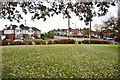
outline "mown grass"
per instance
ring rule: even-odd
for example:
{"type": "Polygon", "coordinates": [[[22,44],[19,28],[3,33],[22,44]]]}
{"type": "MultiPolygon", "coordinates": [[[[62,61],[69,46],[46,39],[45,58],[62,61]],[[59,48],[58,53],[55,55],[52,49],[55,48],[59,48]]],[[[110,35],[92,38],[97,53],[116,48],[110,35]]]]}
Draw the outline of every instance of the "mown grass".
{"type": "MultiPolygon", "coordinates": [[[[85,45],[78,45],[74,44],[72,45],[38,45],[32,46],[34,45],[28,46],[6,46],[2,47],[2,67],[3,65],[2,76],[4,78],[73,78],[71,77],[76,78],[117,78],[118,76],[118,54],[114,53],[109,53],[97,52],[97,53],[87,48],[81,47],[85,45]]],[[[110,50],[114,49],[118,45],[112,46],[114,45],[109,45],[109,47],[114,47],[108,50],[110,50]]],[[[94,49],[94,45],[90,45],[93,47],[94,49]]],[[[106,48],[103,44],[102,46],[105,48],[106,48]]]]}
{"type": "Polygon", "coordinates": [[[101,50],[105,50],[116,51],[114,52],[118,51],[118,45],[116,44],[106,45],[102,44],[104,45],[93,45],[93,47],[98,49],[101,50]]]}

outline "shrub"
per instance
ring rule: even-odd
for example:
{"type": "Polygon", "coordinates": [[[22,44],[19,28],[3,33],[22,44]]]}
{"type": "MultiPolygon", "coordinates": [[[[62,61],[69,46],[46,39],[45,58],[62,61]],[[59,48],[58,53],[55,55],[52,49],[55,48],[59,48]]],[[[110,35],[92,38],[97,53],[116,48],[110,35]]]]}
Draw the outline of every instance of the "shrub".
{"type": "Polygon", "coordinates": [[[75,40],[72,39],[68,39],[68,44],[75,44],[75,40]]]}
{"type": "Polygon", "coordinates": [[[15,42],[12,44],[17,45],[26,45],[26,42],[15,42]]]}
{"type": "Polygon", "coordinates": [[[68,44],[69,41],[66,39],[62,39],[58,41],[60,41],[60,44],[68,44]]]}
{"type": "Polygon", "coordinates": [[[42,44],[44,42],[41,40],[34,40],[35,44],[38,45],[42,44]]]}
{"type": "Polygon", "coordinates": [[[91,40],[90,43],[89,42],[89,40],[83,40],[82,43],[84,44],[111,44],[111,42],[103,40],[91,40]]]}
{"type": "Polygon", "coordinates": [[[54,39],[53,44],[60,44],[60,41],[59,40],[55,40],[54,39]]]}
{"type": "Polygon", "coordinates": [[[32,42],[33,41],[28,41],[27,44],[29,45],[33,45],[32,42]]]}
{"type": "Polygon", "coordinates": [[[83,40],[82,43],[85,44],[89,44],[89,40],[83,40]]]}
{"type": "Polygon", "coordinates": [[[2,46],[7,45],[9,45],[7,44],[11,41],[5,40],[2,41],[2,46]]]}
{"type": "Polygon", "coordinates": [[[52,44],[52,41],[50,39],[48,42],[47,40],[48,44],[52,44]]]}
{"type": "Polygon", "coordinates": [[[44,40],[43,39],[42,44],[46,44],[46,40],[44,40]]]}
{"type": "Polygon", "coordinates": [[[78,44],[81,44],[82,41],[78,41],[78,44]]]}
{"type": "Polygon", "coordinates": [[[57,44],[75,44],[75,40],[71,39],[62,39],[58,40],[54,40],[54,42],[52,43],[57,44]]]}
{"type": "Polygon", "coordinates": [[[0,41],[0,46],[2,46],[2,41],[0,41]]]}

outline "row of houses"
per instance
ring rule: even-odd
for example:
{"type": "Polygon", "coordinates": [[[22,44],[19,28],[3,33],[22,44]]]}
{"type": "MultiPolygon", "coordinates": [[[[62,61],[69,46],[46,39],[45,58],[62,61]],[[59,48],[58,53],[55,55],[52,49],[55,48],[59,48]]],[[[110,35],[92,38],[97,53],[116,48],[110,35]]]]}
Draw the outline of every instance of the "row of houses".
{"type": "MultiPolygon", "coordinates": [[[[84,36],[82,35],[89,36],[89,28],[85,28],[81,29],[78,28],[74,29],[70,28],[72,29],[55,29],[48,32],[51,33],[52,33],[56,36],[69,36],[73,37],[73,36],[75,37],[84,36]]],[[[91,36],[95,36],[94,31],[91,31],[91,36]]]]}
{"type": "MultiPolygon", "coordinates": [[[[2,35],[2,38],[14,39],[18,39],[29,38],[36,39],[41,38],[41,30],[40,30],[35,27],[31,27],[25,26],[22,24],[19,26],[15,25],[5,26],[5,27],[1,32],[0,30],[0,35],[2,35]]],[[[49,33],[53,33],[55,37],[56,36],[67,36],[74,37],[78,37],[82,36],[83,37],[84,36],[89,37],[89,30],[90,32],[89,28],[84,28],[82,29],[78,28],[74,29],[70,28],[71,29],[55,29],[48,32],[49,33]]],[[[98,30],[94,31],[91,31],[91,36],[95,37],[99,37],[100,39],[101,34],[99,34],[97,33],[102,31],[96,31],[98,30]]],[[[101,32],[103,32],[102,35],[104,37],[109,37],[110,34],[113,34],[113,32],[104,30],[101,32]]]]}
{"type": "Polygon", "coordinates": [[[19,26],[15,25],[5,26],[5,27],[0,33],[1,36],[2,34],[2,37],[10,39],[16,39],[29,38],[41,38],[41,30],[37,29],[38,28],[25,26],[22,24],[19,26]]]}
{"type": "MultiPolygon", "coordinates": [[[[48,32],[51,33],[52,33],[56,36],[64,36],[77,37],[84,37],[88,38],[90,35],[90,29],[88,28],[79,29],[81,28],[71,29],[73,28],[69,29],[55,29],[48,32]]],[[[91,29],[91,37],[101,38],[105,38],[112,37],[116,36],[117,32],[118,31],[114,31],[107,29],[109,30],[104,30],[104,29],[101,31],[97,31],[99,30],[93,31],[91,29]],[[112,36],[111,37],[111,35],[112,35],[112,36]]]]}

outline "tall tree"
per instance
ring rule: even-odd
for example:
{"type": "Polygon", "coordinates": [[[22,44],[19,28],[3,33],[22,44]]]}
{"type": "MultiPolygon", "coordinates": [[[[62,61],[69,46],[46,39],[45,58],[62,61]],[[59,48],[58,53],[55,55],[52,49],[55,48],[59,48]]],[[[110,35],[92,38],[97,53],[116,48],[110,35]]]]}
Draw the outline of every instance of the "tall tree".
{"type": "Polygon", "coordinates": [[[115,30],[120,31],[120,30],[117,25],[117,21],[118,19],[114,17],[110,17],[108,20],[104,21],[103,20],[104,26],[103,28],[107,30],[108,29],[114,31],[115,30]]]}
{"type": "Polygon", "coordinates": [[[23,19],[22,15],[21,15],[19,10],[15,10],[17,9],[15,7],[19,4],[22,9],[22,12],[26,14],[31,13],[35,15],[31,17],[34,21],[34,19],[38,19],[38,20],[42,18],[45,21],[48,15],[48,17],[50,17],[54,16],[56,13],[57,15],[61,13],[63,14],[63,18],[71,18],[71,13],[75,13],[79,18],[79,19],[84,21],[87,26],[89,23],[89,21],[92,21],[92,17],[97,16],[104,16],[108,11],[108,7],[109,9],[110,5],[115,6],[115,3],[117,2],[82,2],[79,0],[75,2],[72,2],[72,0],[38,0],[26,1],[16,2],[13,0],[12,1],[14,2],[1,2],[1,17],[5,19],[9,19],[10,21],[17,20],[19,22],[20,19],[23,19]],[[99,9],[98,12],[94,11],[95,6],[100,8],[99,9]]]}

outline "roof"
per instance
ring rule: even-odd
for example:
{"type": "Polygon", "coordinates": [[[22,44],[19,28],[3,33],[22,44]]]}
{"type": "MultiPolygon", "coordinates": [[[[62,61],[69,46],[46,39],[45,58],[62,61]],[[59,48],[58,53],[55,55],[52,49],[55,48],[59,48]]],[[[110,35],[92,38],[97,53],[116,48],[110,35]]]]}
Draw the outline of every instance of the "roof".
{"type": "MultiPolygon", "coordinates": [[[[20,26],[20,28],[23,30],[29,30],[30,27],[26,26],[25,27],[22,23],[20,26]]],[[[12,29],[14,29],[19,26],[15,25],[12,25],[12,29]]],[[[31,28],[34,30],[40,31],[42,31],[34,27],[31,28]]],[[[8,28],[7,26],[7,30],[10,30],[11,29],[10,25],[8,28]]],[[[3,30],[5,30],[4,28],[3,30]]]]}
{"type": "Polygon", "coordinates": [[[42,31],[34,27],[31,28],[34,30],[40,31],[42,31]]]}
{"type": "Polygon", "coordinates": [[[28,30],[30,28],[27,26],[21,26],[19,27],[23,30],[28,30]]]}
{"type": "MultiPolygon", "coordinates": [[[[11,25],[13,30],[14,29],[19,26],[16,25],[11,25]]],[[[10,25],[8,28],[7,26],[7,30],[11,29],[10,25]]]]}
{"type": "MultiPolygon", "coordinates": [[[[69,29],[56,29],[58,30],[53,29],[55,30],[51,30],[51,32],[58,31],[67,31],[69,29]]],[[[80,29],[70,29],[70,31],[80,31],[80,29]]]]}

